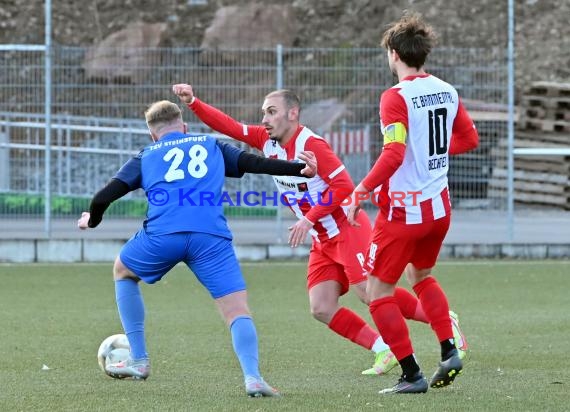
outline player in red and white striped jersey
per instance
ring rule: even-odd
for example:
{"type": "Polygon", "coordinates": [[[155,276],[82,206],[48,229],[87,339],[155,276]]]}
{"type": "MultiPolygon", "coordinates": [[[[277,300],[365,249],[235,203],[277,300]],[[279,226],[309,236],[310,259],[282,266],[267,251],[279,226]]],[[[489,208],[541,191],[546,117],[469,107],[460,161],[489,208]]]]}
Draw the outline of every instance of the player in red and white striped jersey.
{"type": "MultiPolygon", "coordinates": [[[[266,157],[294,160],[301,151],[312,151],[317,159],[318,175],[310,179],[285,177],[275,177],[274,181],[281,194],[287,197],[291,209],[299,219],[290,229],[289,242],[294,248],[304,241],[308,233],[312,234],[313,242],[309,258],[307,281],[311,312],[316,319],[328,325],[331,330],[365,348],[374,351],[377,355],[374,367],[362,373],[369,374],[383,374],[398,364],[378,333],[353,311],[339,305],[339,298],[352,286],[363,302],[366,302],[366,277],[362,266],[371,232],[371,225],[367,215],[362,212],[357,218],[361,227],[352,227],[347,220],[347,207],[340,204],[355,187],[345,167],[324,139],[299,123],[300,102],[295,94],[286,90],[278,90],[267,95],[262,106],[263,116],[262,125],[244,125],[195,97],[191,86],[187,84],[173,85],[173,92],[205,123],[213,129],[263,151],[266,157]]],[[[403,288],[397,288],[397,301],[411,320],[427,321],[417,298],[403,288]]]]}
{"type": "Polygon", "coordinates": [[[381,185],[382,203],[374,226],[372,239],[367,255],[365,266],[369,271],[368,288],[371,315],[380,332],[400,363],[403,371],[402,380],[384,393],[411,393],[427,391],[428,386],[415,359],[407,327],[399,307],[394,297],[396,284],[409,263],[408,276],[435,333],[441,344],[442,360],[430,383],[433,388],[450,385],[463,366],[455,345],[447,297],[431,273],[449,226],[451,213],[447,176],[450,155],[462,153],[475,148],[478,143],[478,133],[453,86],[424,71],[424,64],[433,44],[434,33],[418,14],[405,14],[385,32],[381,43],[387,50],[390,69],[399,78],[399,83],[383,93],[380,100],[380,116],[384,142],[383,150],[376,163],[352,194],[348,217],[351,224],[358,225],[357,218],[359,207],[356,200],[381,185]]]}

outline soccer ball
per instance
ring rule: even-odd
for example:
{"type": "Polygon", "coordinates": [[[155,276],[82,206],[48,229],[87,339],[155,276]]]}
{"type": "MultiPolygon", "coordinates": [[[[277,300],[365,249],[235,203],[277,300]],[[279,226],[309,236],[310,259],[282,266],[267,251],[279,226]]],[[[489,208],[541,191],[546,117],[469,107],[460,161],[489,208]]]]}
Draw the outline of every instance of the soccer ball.
{"type": "Polygon", "coordinates": [[[104,373],[108,374],[106,371],[106,365],[119,362],[128,359],[130,352],[130,346],[127,338],[125,334],[116,334],[108,337],[100,344],[97,355],[98,362],[99,366],[104,373]]]}

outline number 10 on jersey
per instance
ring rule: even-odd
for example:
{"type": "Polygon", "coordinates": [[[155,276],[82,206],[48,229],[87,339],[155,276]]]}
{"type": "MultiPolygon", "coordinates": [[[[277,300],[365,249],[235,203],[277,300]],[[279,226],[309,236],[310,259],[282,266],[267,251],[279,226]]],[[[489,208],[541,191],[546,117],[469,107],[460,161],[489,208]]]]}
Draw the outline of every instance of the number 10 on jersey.
{"type": "Polygon", "coordinates": [[[447,153],[448,140],[447,129],[447,108],[439,108],[437,109],[428,111],[429,135],[429,156],[440,155],[447,153]]]}

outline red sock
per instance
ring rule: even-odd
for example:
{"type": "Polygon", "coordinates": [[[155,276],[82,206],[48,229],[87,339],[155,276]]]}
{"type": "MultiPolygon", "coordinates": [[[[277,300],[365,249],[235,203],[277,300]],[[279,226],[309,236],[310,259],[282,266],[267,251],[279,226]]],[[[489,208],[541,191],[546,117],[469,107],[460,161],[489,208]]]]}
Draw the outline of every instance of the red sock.
{"type": "Polygon", "coordinates": [[[378,337],[380,336],[378,332],[373,329],[358,315],[345,307],[341,307],[335,314],[328,325],[330,329],[338,334],[367,349],[370,350],[378,337]]]}
{"type": "Polygon", "coordinates": [[[387,343],[397,359],[400,360],[412,354],[413,350],[409,336],[409,332],[403,316],[394,297],[390,296],[375,300],[369,304],[369,309],[373,319],[385,342],[387,343]]]}
{"type": "Polygon", "coordinates": [[[420,302],[416,296],[415,296],[406,289],[401,287],[396,287],[395,290],[394,297],[397,303],[404,318],[419,321],[425,323],[429,323],[426,315],[420,302]]]}
{"type": "Polygon", "coordinates": [[[447,298],[444,292],[434,277],[429,276],[420,282],[416,284],[413,288],[421,303],[431,326],[438,338],[439,342],[453,338],[451,322],[449,315],[449,306],[447,298]]]}

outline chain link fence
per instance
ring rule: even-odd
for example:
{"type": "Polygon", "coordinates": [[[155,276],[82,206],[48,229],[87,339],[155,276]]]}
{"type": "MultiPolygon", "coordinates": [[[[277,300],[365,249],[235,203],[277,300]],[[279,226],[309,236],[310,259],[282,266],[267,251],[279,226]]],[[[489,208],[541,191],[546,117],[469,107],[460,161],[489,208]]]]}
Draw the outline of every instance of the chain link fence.
{"type": "MultiPolygon", "coordinates": [[[[381,145],[378,114],[378,95],[396,82],[388,69],[385,50],[352,48],[328,49],[277,48],[270,49],[206,50],[190,48],[107,50],[107,59],[95,58],[91,49],[72,47],[55,47],[52,51],[51,146],[46,148],[44,51],[0,50],[0,215],[12,219],[44,216],[46,175],[46,149],[50,157],[51,217],[76,216],[87,207],[90,198],[118,169],[126,160],[150,141],[143,119],[144,110],[151,102],[164,99],[179,102],[170,90],[173,83],[192,83],[197,96],[245,123],[258,123],[261,118],[261,105],[265,94],[277,88],[287,88],[296,92],[302,100],[302,122],[327,138],[346,164],[356,183],[364,176],[378,156],[381,145]]],[[[497,159],[506,159],[506,147],[497,143],[506,138],[507,67],[505,49],[435,49],[427,64],[427,70],[453,84],[466,104],[473,112],[481,138],[480,147],[472,153],[451,159],[450,182],[455,208],[506,209],[506,195],[488,191],[488,182],[497,159]]],[[[136,192],[118,202],[108,213],[115,216],[138,217],[145,214],[145,194],[136,192]]],[[[226,179],[229,192],[253,190],[275,192],[270,177],[249,175],[241,179],[226,179]]],[[[278,219],[277,207],[240,209],[228,208],[228,215],[278,219]]],[[[188,109],[184,112],[192,132],[209,132],[188,109]]]]}

